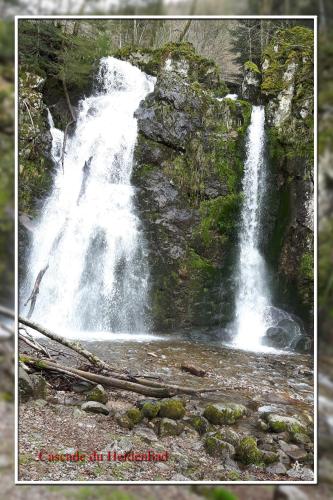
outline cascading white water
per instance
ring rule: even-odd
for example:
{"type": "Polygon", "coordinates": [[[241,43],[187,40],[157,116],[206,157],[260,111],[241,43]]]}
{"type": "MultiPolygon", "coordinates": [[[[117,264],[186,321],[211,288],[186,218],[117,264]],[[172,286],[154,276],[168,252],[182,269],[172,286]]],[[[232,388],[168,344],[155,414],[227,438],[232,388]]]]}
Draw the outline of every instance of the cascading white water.
{"type": "Polygon", "coordinates": [[[270,305],[270,297],[267,282],[265,261],[259,250],[260,217],[261,213],[261,201],[265,188],[264,161],[265,133],[264,129],[265,121],[264,106],[253,106],[250,125],[248,130],[246,148],[246,159],[244,169],[243,186],[243,193],[244,197],[241,215],[240,242],[238,270],[238,289],[236,299],[236,314],[235,325],[236,335],[234,343],[243,348],[255,348],[259,346],[260,342],[268,327],[267,314],[267,309],[270,305]]]}
{"type": "MultiPolygon", "coordinates": [[[[21,309],[31,293],[38,273],[48,265],[42,280],[32,319],[55,330],[80,331],[146,332],[147,328],[145,309],[147,303],[148,271],[145,245],[133,201],[134,189],[131,183],[134,150],[137,134],[137,123],[134,114],[140,102],[154,87],[154,80],[127,62],[108,57],[101,60],[93,95],[81,101],[74,135],[68,139],[63,170],[61,161],[63,138],[63,133],[55,128],[50,113],[49,120],[52,137],[52,156],[57,166],[52,193],[46,201],[34,235],[28,263],[28,271],[21,295],[21,309]]],[[[22,312],[27,313],[29,305],[22,312]]]]}

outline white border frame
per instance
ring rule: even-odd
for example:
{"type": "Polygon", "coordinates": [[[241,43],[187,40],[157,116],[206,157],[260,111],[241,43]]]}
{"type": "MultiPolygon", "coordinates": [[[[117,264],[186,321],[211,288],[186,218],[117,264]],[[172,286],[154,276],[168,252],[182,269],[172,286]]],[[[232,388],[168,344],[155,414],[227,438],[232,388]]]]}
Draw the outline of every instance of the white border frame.
{"type": "Polygon", "coordinates": [[[136,484],[161,485],[177,484],[184,485],[198,484],[213,485],[261,485],[272,484],[295,485],[313,485],[318,484],[318,360],[318,301],[317,297],[318,281],[318,115],[318,15],[300,16],[281,15],[275,16],[271,15],[215,16],[196,15],[160,16],[139,15],[135,16],[117,15],[108,16],[70,15],[30,15],[16,15],[15,20],[15,485],[36,485],[40,484],[49,485],[132,485],[136,484]],[[18,460],[19,456],[18,443],[19,438],[18,407],[18,166],[18,39],[18,22],[22,19],[80,19],[84,20],[95,19],[120,19],[125,20],[144,19],[186,20],[190,18],[196,20],[215,20],[260,19],[274,20],[283,19],[307,19],[313,21],[314,37],[314,168],[314,481],[308,481],[189,481],[86,481],[25,481],[19,480],[19,467],[18,460]]]}

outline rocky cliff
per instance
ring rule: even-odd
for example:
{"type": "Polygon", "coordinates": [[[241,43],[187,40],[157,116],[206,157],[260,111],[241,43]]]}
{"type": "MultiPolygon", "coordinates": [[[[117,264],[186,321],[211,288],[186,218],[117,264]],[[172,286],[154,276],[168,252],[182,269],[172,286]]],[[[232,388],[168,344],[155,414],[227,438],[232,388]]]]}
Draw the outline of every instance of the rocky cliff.
{"type": "MultiPolygon", "coordinates": [[[[237,222],[242,196],[241,191],[244,151],[244,136],[250,119],[251,105],[246,101],[223,98],[226,90],[215,65],[197,55],[189,44],[169,46],[163,53],[150,54],[156,60],[159,56],[159,69],[154,71],[157,78],[154,92],[142,102],[137,112],[139,134],[135,154],[136,163],[133,180],[137,188],[137,203],[149,242],[152,295],[151,310],[155,329],[172,330],[189,327],[217,326],[230,320],[232,309],[232,295],[228,279],[237,237],[237,222]]],[[[144,64],[149,64],[147,55],[144,64]]]]}
{"type": "Polygon", "coordinates": [[[266,107],[266,111],[271,190],[268,201],[267,238],[264,244],[269,258],[275,272],[276,293],[280,300],[294,305],[295,309],[308,323],[308,329],[312,328],[313,300],[313,292],[314,192],[313,117],[314,108],[313,75],[313,31],[302,27],[296,27],[278,32],[272,43],[266,50],[262,66],[261,94],[266,107]]]}

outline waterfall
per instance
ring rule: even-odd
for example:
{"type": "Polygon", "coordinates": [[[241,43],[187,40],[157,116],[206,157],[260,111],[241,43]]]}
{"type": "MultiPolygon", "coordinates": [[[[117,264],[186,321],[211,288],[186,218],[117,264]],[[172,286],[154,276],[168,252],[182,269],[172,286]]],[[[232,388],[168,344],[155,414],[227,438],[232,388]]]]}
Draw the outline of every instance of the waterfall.
{"type": "Polygon", "coordinates": [[[45,203],[33,237],[28,263],[27,278],[20,293],[21,311],[26,314],[30,306],[23,306],[32,291],[38,273],[48,265],[42,280],[32,319],[57,331],[81,331],[146,332],[149,326],[146,317],[148,282],[147,250],[134,204],[134,189],[131,183],[134,150],[137,134],[137,123],[134,113],[142,99],[153,90],[155,80],[127,62],[110,57],[101,59],[93,95],[80,101],[75,132],[68,138],[63,169],[61,160],[64,134],[55,128],[50,112],[49,121],[52,138],[52,156],[55,166],[55,173],[52,191],[45,203]]]}
{"type": "Polygon", "coordinates": [[[265,189],[264,159],[265,137],[265,117],[264,106],[254,106],[252,111],[251,120],[247,134],[246,149],[246,159],[244,167],[243,188],[244,197],[242,206],[239,251],[239,261],[238,266],[235,325],[236,334],[235,344],[243,348],[255,348],[259,346],[260,342],[268,327],[267,311],[270,304],[270,296],[268,287],[265,261],[259,250],[259,242],[261,211],[261,203],[265,189]]]}

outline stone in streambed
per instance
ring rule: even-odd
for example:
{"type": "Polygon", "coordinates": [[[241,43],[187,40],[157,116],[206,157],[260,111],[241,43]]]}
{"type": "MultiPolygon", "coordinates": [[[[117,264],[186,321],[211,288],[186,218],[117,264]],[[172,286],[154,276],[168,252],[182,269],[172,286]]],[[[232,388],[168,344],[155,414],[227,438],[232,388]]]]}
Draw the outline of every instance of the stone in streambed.
{"type": "Polygon", "coordinates": [[[285,465],[280,462],[277,463],[269,466],[264,470],[268,473],[273,474],[281,474],[285,475],[287,471],[285,465]]]}
{"type": "Polygon", "coordinates": [[[103,404],[107,403],[108,399],[107,393],[106,392],[103,386],[98,384],[92,389],[87,392],[86,397],[87,401],[95,401],[103,404]]]}
{"type": "Polygon", "coordinates": [[[26,401],[30,398],[33,397],[34,391],[34,386],[30,376],[28,374],[20,365],[18,372],[18,384],[19,396],[21,401],[26,401]]]}
{"type": "Polygon", "coordinates": [[[137,408],[134,407],[127,410],[126,415],[129,420],[135,425],[139,424],[143,419],[143,415],[141,411],[137,408]]]}
{"type": "Polygon", "coordinates": [[[166,400],[163,400],[160,405],[159,416],[159,417],[166,418],[175,419],[175,420],[183,418],[185,414],[185,407],[183,401],[182,401],[178,399],[170,399],[166,400]]]}
{"type": "Polygon", "coordinates": [[[202,416],[198,415],[200,416],[195,416],[191,418],[190,423],[191,426],[201,435],[205,434],[208,430],[210,426],[210,425],[207,419],[202,416]]]}
{"type": "Polygon", "coordinates": [[[203,415],[209,422],[215,425],[234,424],[237,420],[246,415],[247,411],[245,407],[242,404],[228,403],[225,404],[222,403],[218,404],[210,404],[204,409],[203,415]]]}
{"type": "Polygon", "coordinates": [[[141,411],[144,418],[145,417],[149,419],[155,418],[158,414],[160,410],[161,406],[159,402],[148,401],[142,405],[141,411]]]}
{"type": "Polygon", "coordinates": [[[282,416],[275,414],[270,414],[263,416],[268,424],[270,429],[274,432],[279,433],[286,431],[292,435],[297,434],[308,434],[308,430],[306,426],[297,419],[293,417],[282,416]]]}
{"type": "Polygon", "coordinates": [[[177,422],[173,419],[166,418],[162,418],[160,422],[159,429],[159,433],[160,437],[171,436],[177,436],[181,434],[183,432],[184,428],[183,424],[177,422]]]}
{"type": "Polygon", "coordinates": [[[206,437],[204,444],[206,452],[211,456],[220,457],[226,459],[235,455],[235,450],[234,446],[227,442],[223,440],[223,436],[219,432],[215,433],[209,433],[206,437]]]}
{"type": "Polygon", "coordinates": [[[257,446],[257,441],[252,437],[248,436],[243,438],[240,442],[239,446],[237,448],[237,454],[236,454],[238,461],[246,465],[257,465],[263,463],[263,457],[262,452],[257,446]]]}
{"type": "Polygon", "coordinates": [[[38,399],[46,399],[47,395],[47,383],[45,379],[40,375],[36,374],[32,374],[31,376],[30,374],[30,379],[33,385],[33,387],[34,397],[38,399]]]}
{"type": "Polygon", "coordinates": [[[301,448],[294,444],[287,443],[281,440],[279,443],[281,450],[293,460],[303,460],[307,458],[308,454],[303,448],[301,448]]]}
{"type": "Polygon", "coordinates": [[[82,404],[81,409],[86,412],[91,413],[109,415],[109,410],[104,404],[94,401],[89,401],[82,404]]]}

